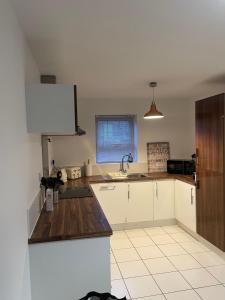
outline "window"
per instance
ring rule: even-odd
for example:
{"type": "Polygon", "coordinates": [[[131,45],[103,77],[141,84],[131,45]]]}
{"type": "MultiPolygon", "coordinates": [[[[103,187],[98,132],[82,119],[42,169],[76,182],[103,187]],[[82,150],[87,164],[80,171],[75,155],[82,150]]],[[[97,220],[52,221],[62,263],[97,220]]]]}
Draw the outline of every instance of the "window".
{"type": "Polygon", "coordinates": [[[137,161],[137,143],[136,124],[136,120],[135,116],[127,115],[120,116],[114,115],[116,116],[96,116],[96,163],[111,163],[120,162],[123,155],[130,153],[133,155],[134,161],[137,161]]]}

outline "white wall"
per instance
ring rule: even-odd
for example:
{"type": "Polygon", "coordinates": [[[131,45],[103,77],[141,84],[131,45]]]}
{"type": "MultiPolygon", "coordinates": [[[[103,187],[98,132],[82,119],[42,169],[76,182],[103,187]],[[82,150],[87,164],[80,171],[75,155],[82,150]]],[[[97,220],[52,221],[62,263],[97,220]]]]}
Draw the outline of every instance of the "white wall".
{"type": "Polygon", "coordinates": [[[25,92],[25,81],[30,82],[38,81],[39,77],[39,73],[31,54],[28,49],[22,33],[18,25],[13,9],[8,0],[0,0],[0,137],[1,141],[0,150],[0,159],[1,173],[0,188],[1,192],[0,201],[0,237],[1,241],[0,248],[0,300],[30,300],[30,281],[28,251],[27,207],[32,200],[37,194],[39,189],[38,180],[38,175],[41,171],[41,147],[39,135],[28,135],[26,127],[25,92]]]}
{"type": "MultiPolygon", "coordinates": [[[[133,171],[147,171],[147,156],[146,143],[157,141],[170,141],[171,158],[189,158],[194,151],[194,104],[190,101],[174,101],[168,99],[164,101],[160,100],[157,103],[158,108],[165,114],[165,118],[160,120],[144,120],[143,115],[150,105],[150,100],[128,100],[108,99],[104,101],[99,100],[79,100],[78,106],[79,112],[79,122],[81,127],[86,130],[87,135],[79,137],[53,137],[53,146],[54,158],[57,166],[70,165],[77,165],[81,164],[89,158],[91,158],[92,163],[95,164],[96,145],[95,142],[95,115],[104,114],[137,114],[138,138],[138,163],[130,165],[133,171]]],[[[102,165],[94,166],[93,171],[96,174],[114,170],[118,170],[118,164],[114,165],[102,165]]]]}

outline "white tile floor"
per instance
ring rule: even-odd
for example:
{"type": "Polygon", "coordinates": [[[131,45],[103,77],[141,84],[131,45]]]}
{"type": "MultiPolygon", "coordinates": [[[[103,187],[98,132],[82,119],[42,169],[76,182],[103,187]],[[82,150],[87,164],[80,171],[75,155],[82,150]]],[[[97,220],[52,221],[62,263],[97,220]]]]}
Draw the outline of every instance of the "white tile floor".
{"type": "Polygon", "coordinates": [[[114,231],[111,241],[111,272],[112,288],[111,293],[120,298],[126,296],[127,299],[144,300],[225,300],[225,260],[215,253],[210,250],[176,225],[170,226],[120,231],[114,231]]]}

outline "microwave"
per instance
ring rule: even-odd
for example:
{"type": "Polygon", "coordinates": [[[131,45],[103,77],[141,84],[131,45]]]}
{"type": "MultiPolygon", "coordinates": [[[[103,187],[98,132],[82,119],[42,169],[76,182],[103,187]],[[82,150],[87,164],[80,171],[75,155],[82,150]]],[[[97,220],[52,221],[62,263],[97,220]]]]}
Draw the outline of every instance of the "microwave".
{"type": "Polygon", "coordinates": [[[171,174],[175,174],[192,175],[195,171],[195,161],[193,160],[172,159],[171,159],[169,160],[167,160],[167,172],[171,174]]]}

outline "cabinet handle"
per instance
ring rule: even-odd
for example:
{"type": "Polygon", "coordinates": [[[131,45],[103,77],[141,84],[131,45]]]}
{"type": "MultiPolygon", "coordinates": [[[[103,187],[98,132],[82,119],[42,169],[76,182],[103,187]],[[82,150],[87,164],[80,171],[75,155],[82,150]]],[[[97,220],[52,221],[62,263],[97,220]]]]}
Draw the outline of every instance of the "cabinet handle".
{"type": "Polygon", "coordinates": [[[156,181],[156,197],[158,200],[158,183],[156,181]]]}
{"type": "Polygon", "coordinates": [[[193,205],[193,188],[191,188],[191,205],[193,205]]]}
{"type": "Polygon", "coordinates": [[[116,186],[114,185],[111,185],[107,186],[102,186],[98,189],[101,191],[106,191],[115,190],[116,186]]]}
{"type": "Polygon", "coordinates": [[[128,183],[128,202],[130,198],[130,185],[128,183]]]}

